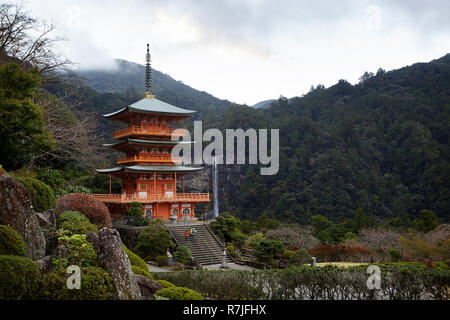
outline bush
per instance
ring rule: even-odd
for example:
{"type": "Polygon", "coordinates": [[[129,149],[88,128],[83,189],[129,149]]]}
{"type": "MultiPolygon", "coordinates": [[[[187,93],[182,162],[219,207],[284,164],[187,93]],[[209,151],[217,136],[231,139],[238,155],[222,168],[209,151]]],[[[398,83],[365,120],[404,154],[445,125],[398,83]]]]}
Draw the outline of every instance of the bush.
{"type": "Polygon", "coordinates": [[[55,207],[56,201],[53,191],[50,187],[41,181],[30,177],[18,177],[17,180],[23,184],[29,195],[30,195],[34,210],[38,212],[42,212],[55,207]]]}
{"type": "Polygon", "coordinates": [[[289,260],[295,252],[296,251],[290,250],[284,250],[282,254],[282,258],[285,260],[289,260]]]}
{"type": "Polygon", "coordinates": [[[0,255],[8,255],[21,256],[25,256],[26,252],[25,248],[25,244],[23,240],[19,234],[15,230],[8,226],[4,225],[0,225],[0,255]]]}
{"type": "Polygon", "coordinates": [[[300,249],[296,251],[295,252],[291,257],[288,262],[289,265],[295,266],[299,266],[305,264],[311,263],[312,259],[312,258],[308,251],[304,249],[300,249]]]}
{"type": "Polygon", "coordinates": [[[157,256],[166,254],[167,249],[171,249],[175,247],[175,245],[170,234],[168,232],[166,227],[161,220],[151,221],[148,227],[138,233],[137,244],[135,248],[135,251],[141,258],[154,260],[157,256]]]}
{"type": "Polygon", "coordinates": [[[317,267],[304,266],[273,270],[255,270],[251,271],[239,270],[217,271],[183,271],[177,272],[155,273],[154,277],[159,280],[163,279],[172,283],[177,286],[183,286],[199,292],[202,296],[214,299],[242,300],[246,299],[265,300],[370,300],[377,299],[377,295],[384,300],[449,299],[450,270],[443,270],[427,269],[423,263],[414,264],[394,264],[378,265],[382,272],[381,290],[370,290],[367,286],[367,265],[355,267],[341,268],[333,266],[317,267]]]}
{"type": "Polygon", "coordinates": [[[64,211],[58,218],[58,225],[61,229],[69,231],[72,234],[85,234],[90,231],[97,233],[98,231],[98,227],[90,222],[82,213],[75,211],[64,211]]]}
{"type": "Polygon", "coordinates": [[[157,284],[158,283],[165,288],[171,287],[175,287],[176,286],[168,281],[164,280],[156,280],[157,284]]]}
{"type": "Polygon", "coordinates": [[[65,211],[77,211],[82,213],[88,218],[91,223],[101,226],[112,227],[110,217],[109,211],[105,204],[99,200],[90,195],[78,193],[70,193],[62,196],[58,199],[56,209],[56,214],[58,215],[65,211]]]}
{"type": "Polygon", "coordinates": [[[149,268],[144,269],[138,266],[134,265],[132,265],[132,269],[133,273],[144,276],[150,279],[151,280],[153,280],[153,278],[150,273],[148,269],[149,268]]]}
{"type": "Polygon", "coordinates": [[[237,256],[236,249],[234,245],[230,243],[229,242],[226,246],[227,252],[232,256],[230,257],[237,258],[237,256]]]}
{"type": "Polygon", "coordinates": [[[60,192],[63,186],[65,181],[62,172],[59,170],[52,169],[51,167],[39,167],[37,168],[36,169],[36,178],[51,187],[55,194],[61,194],[60,192]]]}
{"type": "Polygon", "coordinates": [[[98,265],[98,258],[93,247],[91,243],[86,240],[86,235],[75,234],[70,236],[65,235],[58,237],[58,243],[65,246],[67,250],[67,256],[66,256],[59,260],[63,266],[73,265],[77,265],[81,267],[96,266],[98,265]]]}
{"type": "Polygon", "coordinates": [[[156,257],[156,262],[158,266],[164,266],[168,265],[168,259],[167,255],[161,255],[156,257]]]}
{"type": "Polygon", "coordinates": [[[40,278],[40,274],[38,265],[28,258],[9,255],[0,255],[0,300],[6,300],[29,299],[33,298],[38,289],[40,278]]]}
{"type": "Polygon", "coordinates": [[[192,255],[190,250],[188,247],[184,246],[179,246],[173,255],[176,261],[183,265],[187,265],[190,261],[192,255]]]}
{"type": "Polygon", "coordinates": [[[394,249],[390,249],[389,251],[388,249],[388,253],[392,262],[399,262],[401,259],[401,252],[398,250],[394,249]]]}
{"type": "Polygon", "coordinates": [[[60,193],[61,195],[73,193],[90,194],[93,192],[88,188],[81,185],[70,185],[60,190],[60,193]]]}
{"type": "Polygon", "coordinates": [[[130,261],[130,263],[132,266],[136,266],[144,270],[148,270],[148,267],[146,262],[140,257],[136,254],[131,251],[124,245],[123,246],[123,247],[130,261]]]}
{"type": "Polygon", "coordinates": [[[81,268],[81,289],[68,289],[66,284],[68,276],[64,268],[58,268],[50,273],[44,275],[41,283],[39,299],[62,300],[106,300],[115,299],[115,292],[110,275],[106,270],[96,267],[92,266],[81,268]]]}
{"type": "Polygon", "coordinates": [[[142,217],[143,215],[143,210],[142,212],[143,206],[141,203],[137,202],[133,202],[130,204],[130,208],[125,212],[125,215],[130,216],[138,217],[142,217]]]}
{"type": "Polygon", "coordinates": [[[283,252],[283,246],[281,242],[277,240],[268,240],[264,239],[257,242],[253,243],[255,257],[257,257],[259,261],[265,262],[272,263],[274,258],[280,258],[283,252]]]}
{"type": "Polygon", "coordinates": [[[369,250],[358,246],[354,246],[346,245],[338,244],[340,245],[325,245],[316,247],[308,250],[311,255],[316,257],[318,261],[329,262],[347,261],[358,262],[367,262],[370,258],[371,255],[369,250]]]}
{"type": "Polygon", "coordinates": [[[172,300],[203,300],[203,297],[197,292],[193,290],[183,287],[171,287],[171,286],[166,288],[158,290],[155,294],[156,296],[160,296],[172,300]]]}

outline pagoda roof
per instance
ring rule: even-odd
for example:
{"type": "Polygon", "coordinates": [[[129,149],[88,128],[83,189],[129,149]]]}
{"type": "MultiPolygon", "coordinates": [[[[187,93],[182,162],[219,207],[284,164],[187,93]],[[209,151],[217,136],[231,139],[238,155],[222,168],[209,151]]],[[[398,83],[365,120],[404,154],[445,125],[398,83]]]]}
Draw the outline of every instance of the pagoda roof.
{"type": "Polygon", "coordinates": [[[122,166],[113,168],[103,169],[95,169],[99,173],[106,173],[104,174],[123,172],[193,172],[198,171],[203,169],[203,167],[196,167],[174,166],[153,166],[155,165],[150,166],[146,165],[147,166],[139,165],[134,165],[132,166],[122,166]]]}
{"type": "Polygon", "coordinates": [[[187,116],[191,115],[197,111],[183,109],[169,104],[153,97],[146,97],[138,101],[115,112],[103,115],[104,117],[109,118],[120,115],[126,112],[148,113],[153,114],[171,115],[182,116],[187,116]]]}
{"type": "Polygon", "coordinates": [[[121,145],[126,143],[131,144],[135,144],[154,145],[158,144],[161,145],[168,145],[187,144],[191,144],[196,142],[194,141],[174,141],[168,140],[170,141],[160,140],[151,140],[137,139],[127,138],[129,139],[122,140],[112,143],[107,144],[103,144],[104,147],[113,147],[121,145]]]}

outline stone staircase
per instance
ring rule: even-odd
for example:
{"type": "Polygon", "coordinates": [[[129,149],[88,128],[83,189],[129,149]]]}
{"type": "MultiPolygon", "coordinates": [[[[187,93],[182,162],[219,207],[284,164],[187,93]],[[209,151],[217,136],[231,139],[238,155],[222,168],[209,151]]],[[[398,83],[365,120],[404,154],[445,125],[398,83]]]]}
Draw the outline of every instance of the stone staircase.
{"type": "MultiPolygon", "coordinates": [[[[195,261],[202,266],[217,264],[221,264],[223,261],[223,248],[221,243],[211,230],[207,226],[202,224],[182,225],[172,225],[168,224],[167,227],[176,244],[180,246],[185,246],[189,248],[195,261]],[[190,230],[194,226],[196,227],[197,233],[192,240],[185,237],[185,232],[190,230]]],[[[232,259],[227,252],[227,262],[233,262],[232,259]]]]}

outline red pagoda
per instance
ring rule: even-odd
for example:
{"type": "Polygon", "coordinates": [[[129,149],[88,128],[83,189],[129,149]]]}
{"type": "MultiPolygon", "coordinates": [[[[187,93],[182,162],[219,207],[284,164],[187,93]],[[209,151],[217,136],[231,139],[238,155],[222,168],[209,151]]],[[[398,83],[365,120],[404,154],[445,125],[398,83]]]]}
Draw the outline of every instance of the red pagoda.
{"type": "Polygon", "coordinates": [[[204,168],[182,166],[180,158],[172,158],[171,153],[173,147],[179,143],[192,143],[192,141],[184,141],[180,142],[171,140],[172,135],[182,136],[182,131],[177,129],[177,125],[189,118],[196,112],[176,107],[157,99],[151,93],[151,72],[149,47],[147,43],[146,86],[146,93],[144,98],[115,112],[104,115],[107,119],[121,122],[127,125],[122,129],[115,131],[112,136],[119,141],[103,146],[123,152],[125,156],[117,160],[117,167],[106,169],[97,169],[97,173],[110,175],[110,193],[93,195],[107,205],[113,218],[117,215],[122,215],[128,208],[131,202],[140,202],[143,206],[143,214],[147,220],[161,219],[174,222],[194,219],[194,209],[195,203],[210,201],[209,193],[184,193],[184,176],[204,168]],[[121,179],[122,185],[122,194],[111,194],[111,176],[115,176],[121,179]],[[178,193],[177,186],[177,180],[182,179],[182,190],[178,193]]]}

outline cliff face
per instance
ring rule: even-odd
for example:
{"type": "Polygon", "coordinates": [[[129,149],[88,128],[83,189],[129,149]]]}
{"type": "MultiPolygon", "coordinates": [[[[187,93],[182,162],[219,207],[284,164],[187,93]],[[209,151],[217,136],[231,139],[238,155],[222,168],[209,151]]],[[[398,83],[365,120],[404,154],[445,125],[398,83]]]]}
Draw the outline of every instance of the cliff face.
{"type": "MultiPolygon", "coordinates": [[[[224,212],[236,207],[237,203],[237,196],[239,195],[240,187],[240,174],[239,165],[218,165],[219,174],[218,177],[218,190],[219,212],[224,212]]],[[[197,213],[203,213],[207,211],[213,210],[213,204],[214,198],[213,189],[213,177],[212,166],[205,165],[203,170],[194,174],[185,176],[185,192],[209,192],[210,194],[211,202],[206,205],[197,205],[196,208],[197,213]]],[[[182,189],[182,182],[180,178],[177,185],[180,192],[182,189]]]]}

